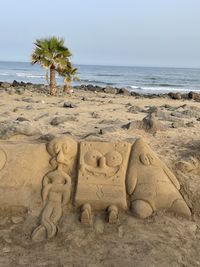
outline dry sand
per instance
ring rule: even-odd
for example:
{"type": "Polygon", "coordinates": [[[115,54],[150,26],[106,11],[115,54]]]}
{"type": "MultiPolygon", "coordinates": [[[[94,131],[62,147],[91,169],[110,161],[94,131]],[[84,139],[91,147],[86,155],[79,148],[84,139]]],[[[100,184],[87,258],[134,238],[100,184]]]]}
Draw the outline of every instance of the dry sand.
{"type": "MultiPolygon", "coordinates": [[[[30,234],[36,224],[37,218],[30,213],[26,214],[3,214],[0,218],[0,267],[10,266],[53,267],[86,266],[90,267],[99,266],[185,266],[200,266],[200,257],[199,253],[200,237],[200,171],[184,173],[175,167],[178,161],[191,157],[200,158],[200,138],[199,134],[200,128],[200,103],[189,100],[174,100],[167,98],[147,98],[81,91],[77,91],[71,96],[50,97],[43,94],[27,92],[22,95],[10,95],[3,91],[0,95],[0,121],[7,121],[12,122],[21,117],[27,119],[34,128],[40,129],[45,138],[52,135],[56,136],[64,134],[69,135],[76,139],[113,141],[122,140],[132,143],[139,137],[144,137],[151,147],[176,175],[182,186],[181,192],[193,212],[192,218],[188,220],[163,211],[158,213],[146,220],[135,219],[131,214],[121,214],[119,223],[113,226],[103,222],[104,214],[96,213],[94,225],[90,227],[81,225],[78,220],[78,214],[71,213],[69,209],[66,209],[59,225],[59,234],[51,240],[40,243],[31,243],[30,234]],[[159,107],[158,120],[168,127],[165,131],[159,131],[153,134],[137,129],[128,130],[121,127],[129,122],[143,119],[148,113],[148,109],[153,106],[159,107]],[[54,117],[67,118],[65,122],[54,126],[50,124],[54,117]],[[75,108],[66,108],[62,106],[65,100],[75,104],[75,108]],[[127,111],[132,107],[137,107],[138,112],[132,113],[127,111]],[[171,126],[176,122],[175,129],[171,126]],[[103,134],[99,134],[101,129],[103,134]]],[[[15,135],[9,139],[15,140],[38,139],[37,135],[29,136],[15,135]]]]}

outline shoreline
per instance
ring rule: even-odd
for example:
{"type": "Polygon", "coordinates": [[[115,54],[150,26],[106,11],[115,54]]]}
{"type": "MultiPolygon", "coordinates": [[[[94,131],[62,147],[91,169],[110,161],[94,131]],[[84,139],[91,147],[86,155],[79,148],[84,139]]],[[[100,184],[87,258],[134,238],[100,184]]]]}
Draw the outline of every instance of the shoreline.
{"type": "MultiPolygon", "coordinates": [[[[126,88],[121,88],[110,86],[106,86],[104,87],[96,85],[88,84],[86,85],[82,84],[80,85],[72,86],[73,91],[79,90],[88,91],[95,93],[103,93],[113,95],[121,95],[138,97],[151,98],[165,98],[178,99],[176,100],[183,99],[191,99],[199,102],[200,100],[200,93],[199,93],[195,91],[191,91],[187,93],[185,92],[174,92],[172,91],[168,93],[165,92],[161,93],[141,93],[137,91],[132,90],[132,91],[126,88]]],[[[0,81],[0,92],[5,91],[11,94],[17,93],[18,94],[22,94],[26,91],[37,92],[41,92],[45,94],[49,94],[49,85],[32,83],[28,82],[27,83],[22,81],[19,82],[15,80],[12,82],[6,82],[0,81]]],[[[69,94],[63,92],[63,86],[59,85],[57,85],[58,92],[58,96],[65,94],[69,94]]]]}

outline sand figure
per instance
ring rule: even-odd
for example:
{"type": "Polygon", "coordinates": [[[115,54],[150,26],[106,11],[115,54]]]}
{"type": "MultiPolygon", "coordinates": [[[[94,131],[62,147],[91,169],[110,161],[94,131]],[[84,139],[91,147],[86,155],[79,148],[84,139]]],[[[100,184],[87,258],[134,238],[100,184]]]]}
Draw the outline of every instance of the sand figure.
{"type": "Polygon", "coordinates": [[[168,209],[178,214],[185,216],[190,216],[191,214],[190,210],[187,205],[180,193],[180,185],[178,181],[171,171],[167,167],[157,156],[143,140],[144,139],[138,139],[133,146],[130,158],[127,179],[127,191],[131,198],[131,209],[134,215],[140,218],[145,218],[150,216],[155,211],[162,209],[168,209]]]}
{"type": "Polygon", "coordinates": [[[92,142],[81,142],[80,148],[79,172],[75,200],[75,205],[81,208],[81,222],[85,224],[92,224],[92,210],[107,210],[107,221],[110,223],[116,223],[118,220],[118,214],[120,209],[127,209],[125,182],[125,179],[131,145],[127,143],[118,143],[92,142]]]}
{"type": "Polygon", "coordinates": [[[77,151],[77,146],[76,142],[70,139],[66,138],[56,138],[47,145],[47,149],[49,153],[53,157],[50,161],[51,165],[56,168],[54,170],[47,173],[44,177],[42,183],[42,198],[44,205],[44,207],[41,213],[41,218],[40,225],[33,231],[32,236],[33,241],[40,241],[51,238],[56,235],[57,231],[57,225],[62,215],[63,206],[69,202],[71,195],[71,178],[66,172],[65,168],[70,169],[71,161],[75,156],[77,151]]]}

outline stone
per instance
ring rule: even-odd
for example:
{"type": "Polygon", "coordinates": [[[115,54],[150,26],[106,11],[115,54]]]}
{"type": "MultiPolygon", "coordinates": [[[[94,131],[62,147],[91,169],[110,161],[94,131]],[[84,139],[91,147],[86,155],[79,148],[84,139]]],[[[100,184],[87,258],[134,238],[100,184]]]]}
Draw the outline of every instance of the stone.
{"type": "Polygon", "coordinates": [[[110,86],[108,86],[104,88],[104,92],[110,94],[117,94],[118,92],[119,91],[115,88],[110,86]]]}
{"type": "Polygon", "coordinates": [[[2,84],[1,82],[1,87],[5,89],[9,88],[11,85],[11,84],[7,82],[3,82],[2,84]]]}
{"type": "Polygon", "coordinates": [[[70,102],[64,102],[63,107],[68,108],[75,108],[76,106],[76,105],[70,102]]]}
{"type": "Polygon", "coordinates": [[[115,143],[97,142],[80,142],[80,149],[78,173],[78,179],[75,197],[75,205],[78,207],[82,207],[81,212],[81,222],[91,224],[91,216],[92,210],[108,210],[107,219],[109,223],[117,223],[119,209],[127,209],[125,182],[126,170],[128,162],[131,145],[124,142],[115,143]]]}
{"type": "Polygon", "coordinates": [[[17,87],[20,86],[20,83],[15,80],[14,80],[12,84],[13,87],[17,87]]]}
{"type": "Polygon", "coordinates": [[[4,139],[8,139],[16,135],[21,135],[30,136],[37,135],[41,135],[42,133],[40,129],[35,127],[31,122],[27,121],[17,121],[13,122],[7,121],[3,121],[1,122],[0,123],[0,138],[6,140],[4,139]]]}
{"type": "Polygon", "coordinates": [[[183,120],[180,120],[172,123],[172,128],[176,128],[185,127],[185,124],[183,120]]]}
{"type": "Polygon", "coordinates": [[[200,94],[195,92],[191,92],[193,91],[189,92],[188,97],[188,98],[192,99],[196,101],[200,101],[200,94]]]}
{"type": "Polygon", "coordinates": [[[123,129],[131,130],[135,129],[139,129],[143,130],[152,134],[154,134],[158,131],[164,131],[168,128],[156,118],[154,113],[151,113],[144,117],[142,121],[135,121],[129,122],[129,123],[122,126],[123,129]]]}
{"type": "Polygon", "coordinates": [[[25,121],[29,121],[29,120],[23,117],[17,117],[17,119],[16,120],[21,122],[25,121]]]}
{"type": "Polygon", "coordinates": [[[117,129],[118,128],[111,126],[107,126],[109,127],[102,128],[99,130],[99,134],[102,134],[103,136],[103,134],[115,132],[117,129]]]}
{"type": "Polygon", "coordinates": [[[131,206],[131,210],[134,216],[141,218],[146,218],[150,216],[155,212],[162,209],[167,209],[173,212],[183,216],[189,217],[191,214],[190,210],[187,205],[180,193],[180,185],[178,181],[174,175],[162,161],[158,157],[144,141],[141,137],[141,139],[136,140],[133,146],[130,157],[128,170],[126,183],[127,187],[127,191],[130,196],[131,206]]]}
{"type": "Polygon", "coordinates": [[[131,94],[129,90],[125,88],[121,88],[119,91],[119,94],[122,94],[127,96],[131,95],[131,94]]]}
{"type": "Polygon", "coordinates": [[[132,113],[137,114],[143,111],[143,109],[138,106],[131,106],[128,110],[128,112],[132,113]]]}
{"type": "Polygon", "coordinates": [[[93,118],[100,118],[100,115],[96,112],[92,112],[91,115],[93,118]]]}
{"type": "Polygon", "coordinates": [[[54,126],[56,126],[60,124],[64,123],[68,121],[78,121],[78,119],[74,116],[59,116],[61,117],[56,117],[51,120],[50,124],[54,126]]]}
{"type": "Polygon", "coordinates": [[[180,100],[182,98],[180,93],[175,93],[171,92],[167,95],[172,99],[180,100]]]}

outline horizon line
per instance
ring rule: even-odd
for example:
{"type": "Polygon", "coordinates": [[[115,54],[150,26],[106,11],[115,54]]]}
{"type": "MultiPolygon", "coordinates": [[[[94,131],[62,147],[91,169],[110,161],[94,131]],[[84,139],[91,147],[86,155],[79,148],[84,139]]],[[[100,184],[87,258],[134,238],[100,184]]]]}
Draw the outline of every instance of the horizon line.
{"type": "MultiPolygon", "coordinates": [[[[94,66],[111,67],[126,67],[135,68],[133,67],[138,68],[166,68],[183,69],[200,69],[200,65],[199,67],[187,67],[183,66],[185,67],[171,66],[150,66],[138,65],[140,66],[134,65],[120,65],[104,64],[99,64],[95,63],[97,64],[81,63],[74,63],[74,65],[87,66],[94,66]]],[[[30,63],[31,66],[31,62],[27,61],[18,61],[12,60],[14,61],[8,60],[0,60],[0,62],[11,63],[30,63]]]]}

